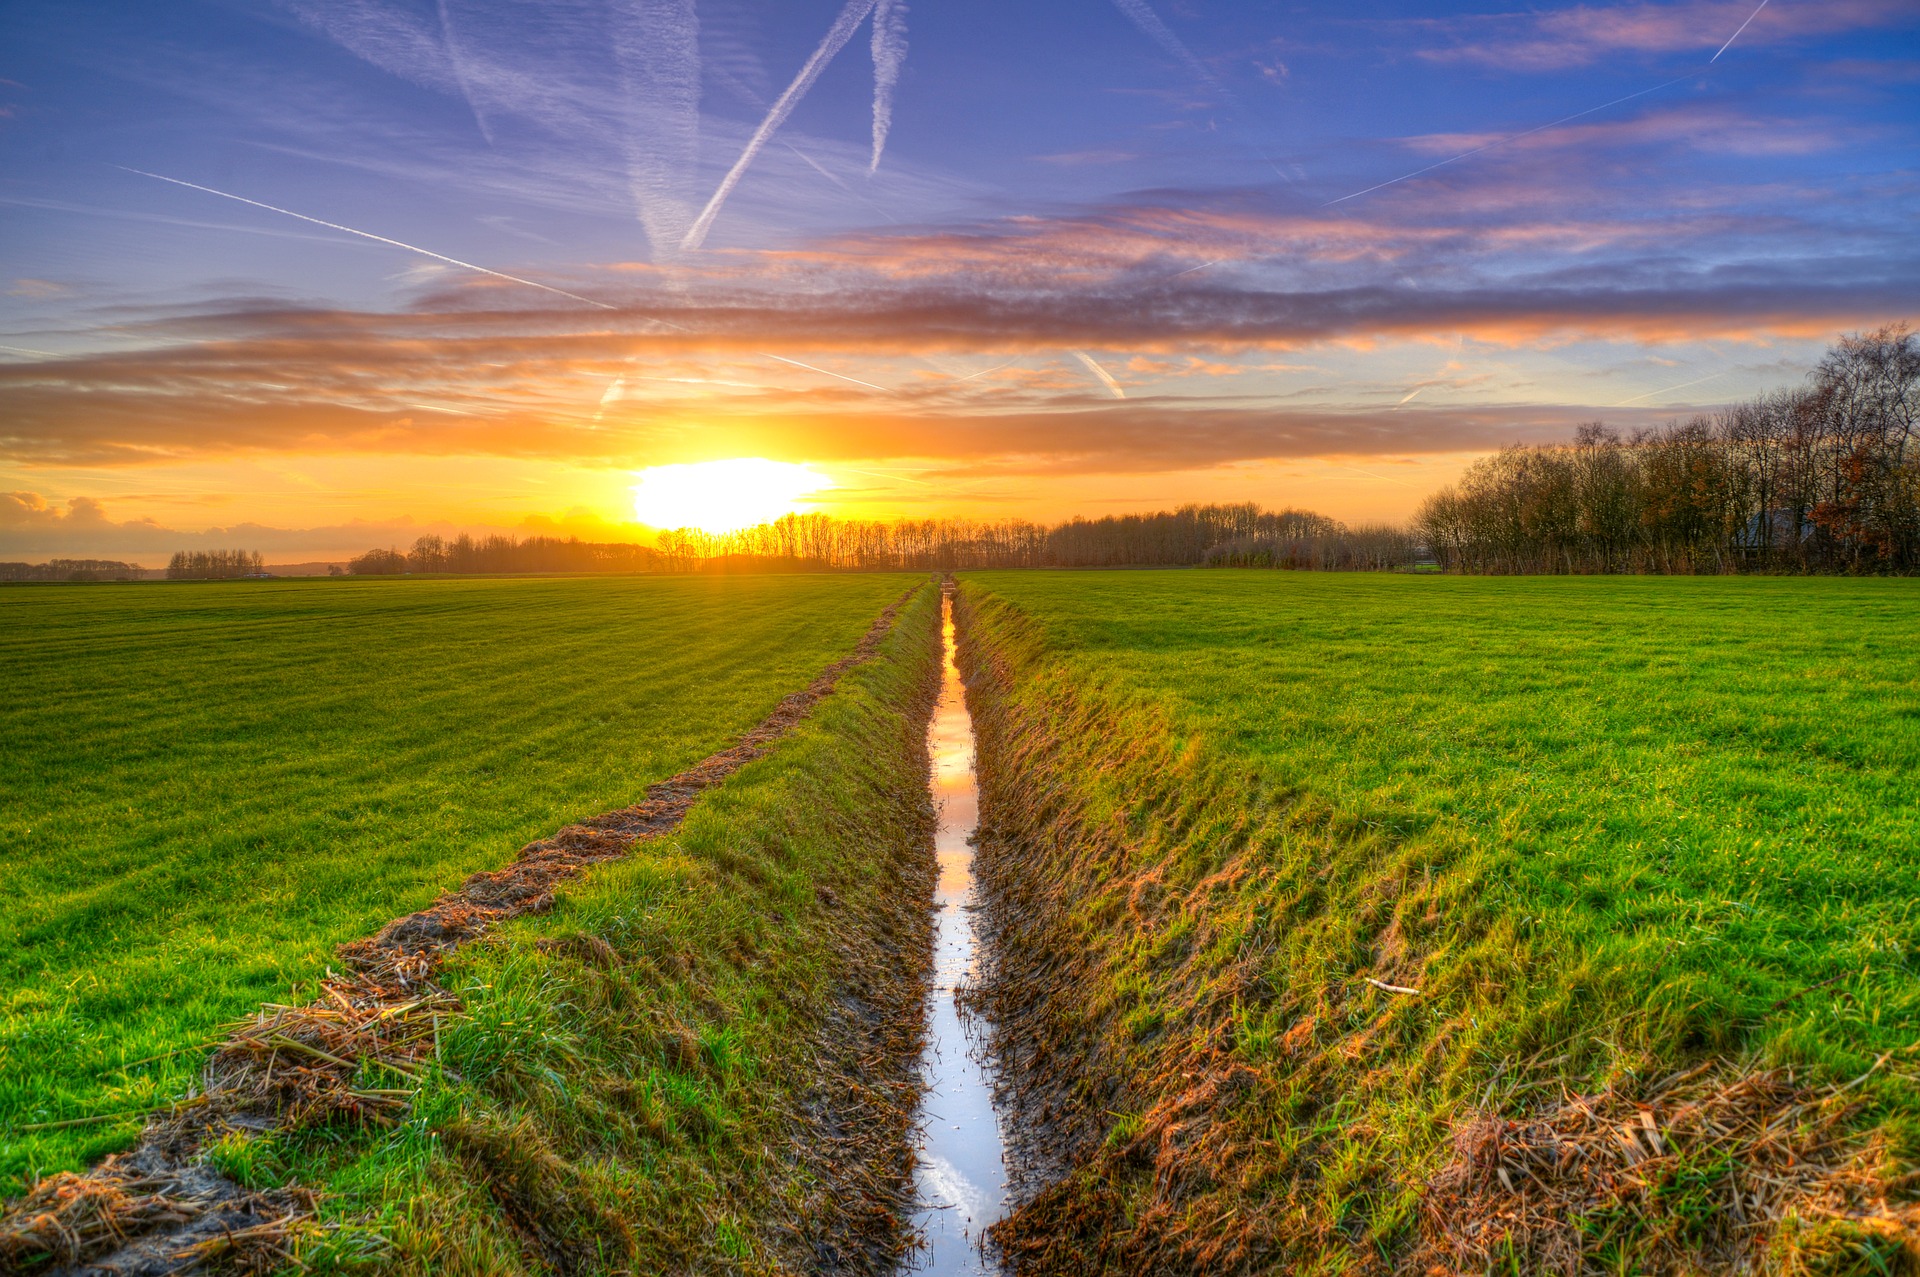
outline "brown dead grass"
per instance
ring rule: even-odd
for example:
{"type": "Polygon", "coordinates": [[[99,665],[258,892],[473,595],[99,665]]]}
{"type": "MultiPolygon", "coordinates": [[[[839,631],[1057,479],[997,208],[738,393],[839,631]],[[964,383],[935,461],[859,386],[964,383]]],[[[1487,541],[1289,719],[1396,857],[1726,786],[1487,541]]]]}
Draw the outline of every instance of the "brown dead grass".
{"type": "Polygon", "coordinates": [[[201,1166],[184,1171],[143,1150],[112,1158],[85,1174],[63,1173],[40,1181],[0,1223],[0,1271],[21,1272],[86,1265],[91,1272],[103,1257],[113,1256],[113,1272],[123,1275],[181,1272],[211,1266],[247,1273],[271,1272],[288,1264],[290,1241],[312,1216],[313,1198],[302,1191],[245,1192],[201,1166]]]}
{"type": "Polygon", "coordinates": [[[1911,1244],[1920,1233],[1920,1206],[1890,1199],[1900,1187],[1879,1174],[1880,1150],[1852,1135],[1849,1122],[1859,1108],[1850,1086],[1812,1088],[1798,1085],[1788,1070],[1750,1070],[1704,1065],[1635,1095],[1567,1096],[1543,1113],[1522,1119],[1479,1113],[1455,1131],[1452,1161],[1426,1185],[1420,1244],[1401,1267],[1430,1272],[1474,1271],[1517,1262],[1523,1271],[1573,1275],[1606,1271],[1605,1256],[1628,1240],[1642,1269],[1663,1274],[1771,1268],[1791,1272],[1920,1272],[1911,1244]]]}

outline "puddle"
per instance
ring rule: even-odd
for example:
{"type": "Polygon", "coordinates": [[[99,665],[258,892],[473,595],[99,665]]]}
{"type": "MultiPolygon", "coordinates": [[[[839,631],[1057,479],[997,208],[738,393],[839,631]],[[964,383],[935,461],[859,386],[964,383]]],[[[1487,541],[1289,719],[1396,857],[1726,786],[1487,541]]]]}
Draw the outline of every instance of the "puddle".
{"type": "Polygon", "coordinates": [[[944,666],[941,692],[929,731],[933,795],[938,813],[935,968],[928,1010],[928,1038],[920,1069],[927,1087],[922,1109],[916,1185],[919,1199],[914,1221],[928,1243],[909,1260],[904,1271],[916,1274],[993,1274],[1000,1270],[981,1256],[980,1237],[1002,1215],[1008,1186],[1000,1121],[992,1102],[992,1080],[986,1063],[985,1026],[960,1012],[955,990],[976,971],[980,960],[974,922],[973,850],[968,841],[978,824],[978,793],[974,771],[975,740],[956,664],[951,594],[943,599],[944,666]]]}

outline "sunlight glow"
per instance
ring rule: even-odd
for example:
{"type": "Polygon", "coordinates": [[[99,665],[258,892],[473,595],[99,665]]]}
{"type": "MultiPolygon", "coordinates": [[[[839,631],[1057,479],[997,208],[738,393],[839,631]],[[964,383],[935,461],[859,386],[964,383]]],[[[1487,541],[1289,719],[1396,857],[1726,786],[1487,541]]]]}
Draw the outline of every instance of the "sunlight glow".
{"type": "Polygon", "coordinates": [[[639,483],[633,487],[635,519],[656,529],[696,528],[709,533],[725,533],[769,521],[797,511],[800,499],[835,486],[829,478],[805,465],[751,457],[698,463],[650,467],[638,473],[639,483]]]}

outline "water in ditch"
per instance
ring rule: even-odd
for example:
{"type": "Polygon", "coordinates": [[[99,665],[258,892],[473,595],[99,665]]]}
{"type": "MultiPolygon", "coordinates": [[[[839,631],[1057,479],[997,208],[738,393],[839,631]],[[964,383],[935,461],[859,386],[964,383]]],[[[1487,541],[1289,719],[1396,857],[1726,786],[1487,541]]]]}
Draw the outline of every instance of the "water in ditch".
{"type": "Polygon", "coordinates": [[[978,823],[978,793],[974,769],[975,740],[956,663],[951,594],[943,600],[943,684],[929,731],[933,797],[938,811],[935,969],[929,1003],[929,1035],[921,1066],[926,1088],[922,1111],[916,1184],[919,1198],[915,1219],[928,1244],[908,1262],[907,1271],[917,1274],[989,1274],[999,1271],[983,1257],[979,1242],[986,1228],[1000,1217],[1006,1197],[1006,1174],[1000,1118],[994,1107],[983,1025],[961,1011],[956,990],[977,969],[979,961],[970,839],[978,823]]]}

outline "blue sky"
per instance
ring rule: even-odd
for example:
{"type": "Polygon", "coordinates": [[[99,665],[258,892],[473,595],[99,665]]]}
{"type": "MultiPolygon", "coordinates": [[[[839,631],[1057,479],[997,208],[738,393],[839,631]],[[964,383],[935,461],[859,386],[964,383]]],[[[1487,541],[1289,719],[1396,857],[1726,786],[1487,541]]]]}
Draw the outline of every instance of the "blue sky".
{"type": "Polygon", "coordinates": [[[1317,507],[1344,518],[1400,517],[1474,455],[1509,441],[1563,437],[1581,419],[1643,425],[1798,379],[1836,333],[1914,315],[1920,282],[1915,215],[1920,26],[1909,0],[1710,0],[1541,7],[1064,0],[1040,5],[659,0],[352,0],[144,5],[13,0],[0,14],[0,492],[0,554],[159,549],[236,529],[294,555],[427,528],[618,528],[634,469],[748,454],[812,463],[836,477],[827,507],[853,514],[1057,515],[1221,497],[1317,507]],[[396,242],[381,242],[225,197],[238,196],[396,242]]]}

